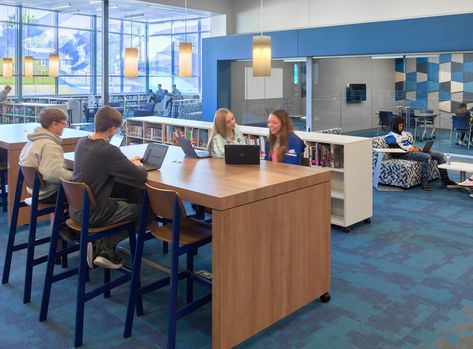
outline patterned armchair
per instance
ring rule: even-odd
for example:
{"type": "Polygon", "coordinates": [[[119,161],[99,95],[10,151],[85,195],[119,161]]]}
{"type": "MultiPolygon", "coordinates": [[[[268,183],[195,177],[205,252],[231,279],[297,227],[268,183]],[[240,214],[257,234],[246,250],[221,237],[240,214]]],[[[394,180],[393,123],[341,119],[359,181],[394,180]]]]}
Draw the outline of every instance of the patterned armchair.
{"type": "MultiPolygon", "coordinates": [[[[389,153],[383,153],[379,177],[379,184],[389,185],[407,188],[421,184],[421,163],[416,161],[400,159],[389,153]]],[[[373,149],[380,148],[389,148],[383,136],[381,136],[372,138],[372,145],[373,149]]],[[[436,161],[430,160],[429,176],[429,180],[431,180],[439,178],[439,172],[436,161]]],[[[372,167],[374,172],[378,154],[378,153],[373,150],[373,158],[372,167]]],[[[411,133],[407,133],[411,142],[413,141],[413,137],[411,133]]]]}

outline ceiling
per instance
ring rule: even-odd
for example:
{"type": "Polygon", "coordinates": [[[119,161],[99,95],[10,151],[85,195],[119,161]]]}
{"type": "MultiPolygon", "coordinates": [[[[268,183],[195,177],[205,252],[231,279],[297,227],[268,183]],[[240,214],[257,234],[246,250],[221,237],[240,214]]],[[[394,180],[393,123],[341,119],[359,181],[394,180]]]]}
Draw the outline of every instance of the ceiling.
{"type": "MultiPolygon", "coordinates": [[[[128,18],[134,15],[140,15],[132,18],[137,21],[142,21],[155,22],[168,20],[185,19],[185,9],[182,7],[177,7],[134,0],[109,0],[110,13],[110,17],[115,18],[128,18]]],[[[0,0],[0,3],[22,5],[26,7],[33,7],[39,9],[53,9],[60,6],[66,6],[56,10],[62,13],[72,13],[92,15],[96,15],[101,16],[101,0],[4,0],[0,0]]],[[[211,16],[210,12],[191,9],[187,9],[187,18],[206,17],[211,16]]]]}

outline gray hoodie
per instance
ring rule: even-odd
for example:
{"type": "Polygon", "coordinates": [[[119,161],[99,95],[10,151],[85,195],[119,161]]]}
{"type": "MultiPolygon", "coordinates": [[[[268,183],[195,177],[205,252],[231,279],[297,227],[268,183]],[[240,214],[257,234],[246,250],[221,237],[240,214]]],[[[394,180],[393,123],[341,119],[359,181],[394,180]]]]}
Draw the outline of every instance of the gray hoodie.
{"type": "MultiPolygon", "coordinates": [[[[62,139],[44,128],[38,127],[30,134],[27,137],[29,141],[22,149],[19,159],[22,166],[37,167],[45,182],[44,187],[40,190],[39,199],[44,199],[54,194],[57,190],[60,177],[70,181],[72,177],[72,171],[68,170],[64,168],[64,154],[61,145],[62,139]]],[[[30,193],[31,189],[27,188],[30,193]]]]}

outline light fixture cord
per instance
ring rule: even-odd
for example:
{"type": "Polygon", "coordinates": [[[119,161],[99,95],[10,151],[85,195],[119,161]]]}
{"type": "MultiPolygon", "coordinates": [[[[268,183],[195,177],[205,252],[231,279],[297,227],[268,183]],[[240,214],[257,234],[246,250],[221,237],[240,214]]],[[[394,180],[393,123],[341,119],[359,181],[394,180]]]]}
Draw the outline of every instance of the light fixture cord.
{"type": "Polygon", "coordinates": [[[260,28],[261,36],[263,36],[263,0],[261,0],[260,17],[260,28]]]}
{"type": "Polygon", "coordinates": [[[187,42],[187,0],[185,0],[185,37],[184,42],[187,42]]]}

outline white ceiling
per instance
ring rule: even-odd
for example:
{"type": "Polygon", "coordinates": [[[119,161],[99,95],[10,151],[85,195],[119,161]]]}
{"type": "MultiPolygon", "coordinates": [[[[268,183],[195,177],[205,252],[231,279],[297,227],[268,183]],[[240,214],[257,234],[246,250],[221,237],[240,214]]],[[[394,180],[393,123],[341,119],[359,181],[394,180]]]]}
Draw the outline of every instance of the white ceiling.
{"type": "MultiPolygon", "coordinates": [[[[181,7],[152,3],[146,1],[128,0],[109,0],[110,12],[110,17],[115,18],[121,18],[136,14],[144,14],[144,16],[132,18],[137,21],[147,21],[151,22],[158,21],[162,21],[172,19],[185,19],[185,9],[181,7]]],[[[91,0],[0,0],[0,3],[22,5],[25,7],[31,7],[41,9],[50,9],[56,5],[72,5],[69,7],[56,10],[65,13],[74,13],[101,16],[101,3],[96,3],[90,4],[91,0]]],[[[207,17],[213,14],[209,12],[192,9],[187,9],[187,18],[207,17]]],[[[184,0],[181,3],[184,5],[184,0]]]]}

